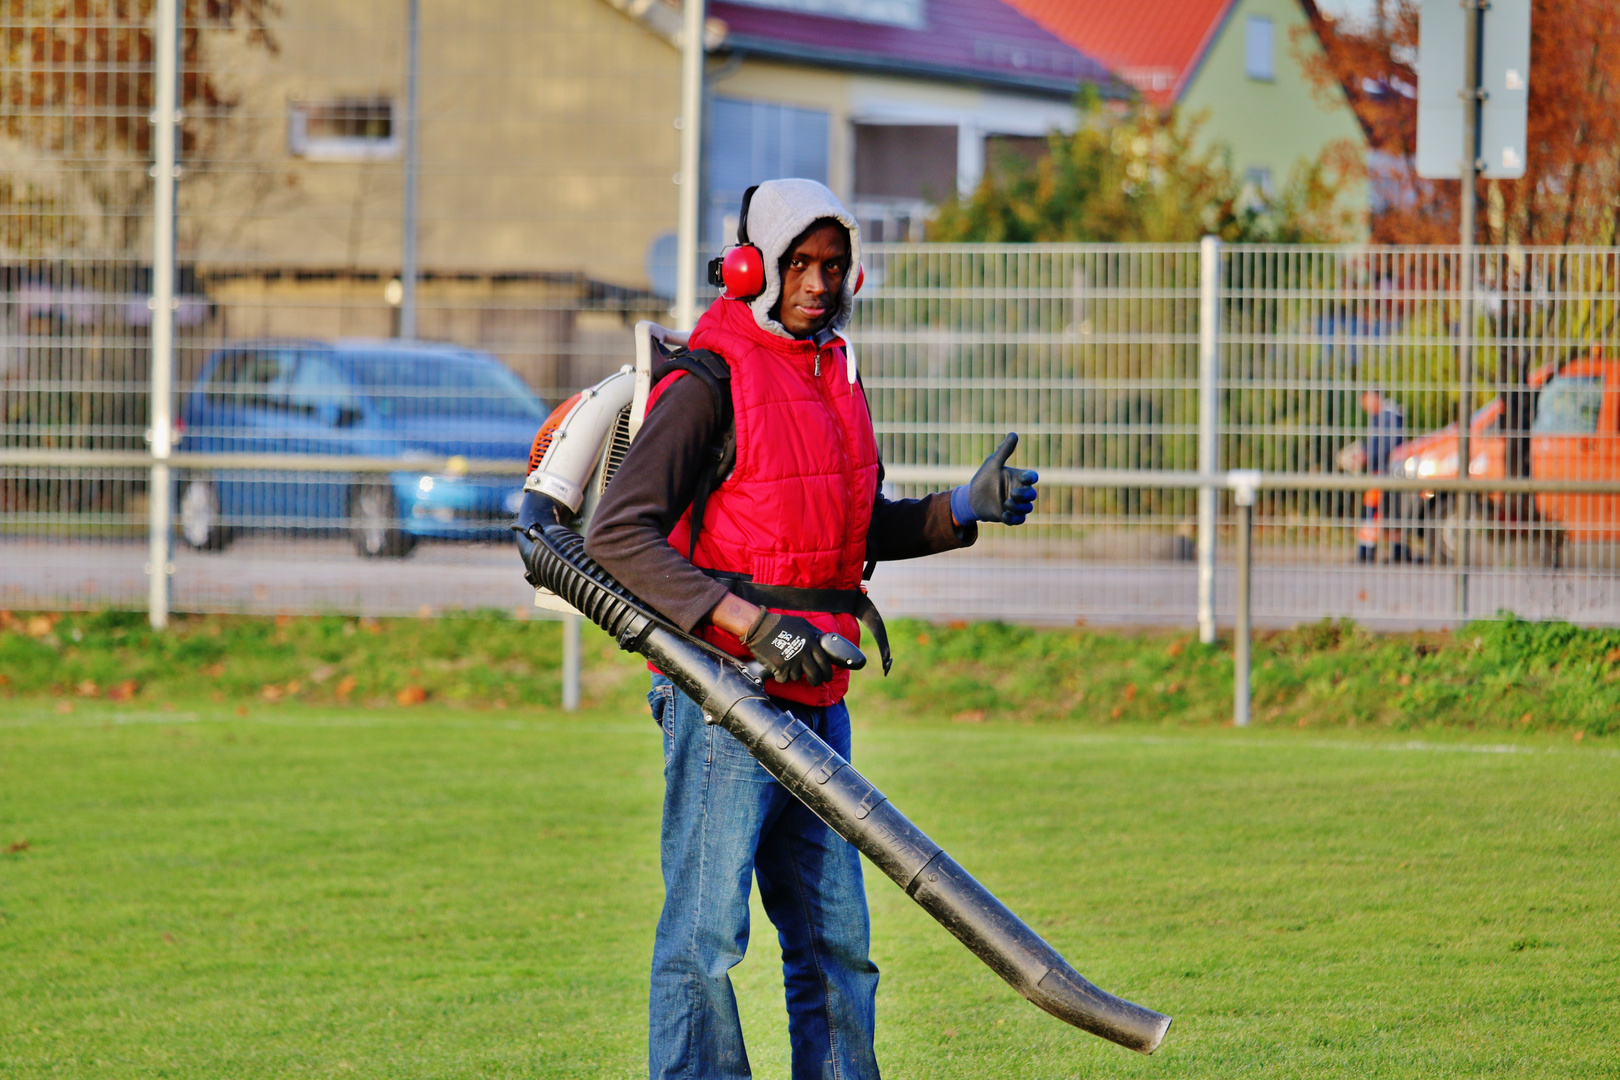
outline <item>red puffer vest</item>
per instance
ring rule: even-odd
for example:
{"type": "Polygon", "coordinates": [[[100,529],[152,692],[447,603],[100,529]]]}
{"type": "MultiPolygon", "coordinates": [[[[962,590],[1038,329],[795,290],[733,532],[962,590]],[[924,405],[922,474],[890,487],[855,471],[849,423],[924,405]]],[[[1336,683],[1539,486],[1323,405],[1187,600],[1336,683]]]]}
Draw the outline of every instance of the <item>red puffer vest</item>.
{"type": "MultiPolygon", "coordinates": [[[[850,590],[860,586],[878,472],[878,453],[871,419],[861,387],[848,381],[843,347],[782,338],[760,328],[746,302],[721,298],[701,317],[690,338],[690,348],[715,351],[729,362],[736,428],[736,465],[730,476],[713,491],[705,509],[694,560],[699,567],[749,575],[757,584],[850,590]]],[[[837,668],[831,681],[815,688],[802,680],[787,684],[767,681],[766,692],[774,696],[817,706],[836,704],[848,690],[849,672],[837,668]]],[[[859,644],[860,625],[854,615],[794,612],[859,644]]],[[[750,651],[729,633],[706,624],[702,636],[720,648],[741,658],[750,651]]],[[[690,548],[690,509],[670,533],[669,542],[684,555],[690,548]]],[[[664,388],[685,373],[675,373],[660,382],[649,399],[649,411],[664,388]]]]}

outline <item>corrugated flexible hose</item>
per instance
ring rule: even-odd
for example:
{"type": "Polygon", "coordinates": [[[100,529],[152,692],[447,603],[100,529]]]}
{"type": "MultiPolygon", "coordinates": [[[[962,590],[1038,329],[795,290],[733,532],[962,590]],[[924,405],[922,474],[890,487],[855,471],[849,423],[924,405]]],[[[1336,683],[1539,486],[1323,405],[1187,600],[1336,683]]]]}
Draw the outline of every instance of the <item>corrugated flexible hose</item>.
{"type": "Polygon", "coordinates": [[[1101,990],[1082,977],[1057,952],[911,822],[845,760],[797,719],[771,701],[738,661],[689,636],[645,606],[585,554],[582,537],[559,523],[553,511],[517,533],[529,583],[550,589],[615,638],[621,648],[646,656],[704,710],[705,720],[732,733],[771,774],[841,836],[850,842],[1011,986],[1036,1005],[1070,1024],[1145,1054],[1160,1046],[1172,1018],[1101,990]]]}

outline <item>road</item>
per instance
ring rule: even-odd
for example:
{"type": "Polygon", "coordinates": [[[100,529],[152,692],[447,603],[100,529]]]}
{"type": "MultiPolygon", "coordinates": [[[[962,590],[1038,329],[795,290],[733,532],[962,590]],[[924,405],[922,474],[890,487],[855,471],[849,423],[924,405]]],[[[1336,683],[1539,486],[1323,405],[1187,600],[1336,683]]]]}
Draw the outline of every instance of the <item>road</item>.
{"type": "MultiPolygon", "coordinates": [[[[174,610],[274,613],[334,612],[377,616],[426,614],[485,608],[537,616],[512,546],[423,545],[406,561],[361,560],[344,540],[261,538],[243,539],[224,553],[175,552],[174,610]]],[[[1046,559],[971,551],[881,566],[871,585],[872,597],[887,617],[911,616],[937,621],[996,619],[1029,624],[1192,625],[1195,621],[1196,572],[1189,562],[1046,559]]],[[[1254,573],[1254,616],[1258,626],[1286,626],[1333,616],[1381,629],[1435,628],[1453,623],[1455,575],[1449,568],[1358,566],[1345,561],[1301,561],[1298,553],[1270,555],[1261,547],[1254,573]]],[[[126,541],[0,539],[0,606],[11,610],[145,606],[145,544],[126,541]]],[[[1586,624],[1620,624],[1620,575],[1601,569],[1515,571],[1486,567],[1470,574],[1469,608],[1475,615],[1510,610],[1524,618],[1558,618],[1586,624]]],[[[1221,621],[1230,622],[1234,574],[1223,565],[1216,576],[1221,621]]]]}

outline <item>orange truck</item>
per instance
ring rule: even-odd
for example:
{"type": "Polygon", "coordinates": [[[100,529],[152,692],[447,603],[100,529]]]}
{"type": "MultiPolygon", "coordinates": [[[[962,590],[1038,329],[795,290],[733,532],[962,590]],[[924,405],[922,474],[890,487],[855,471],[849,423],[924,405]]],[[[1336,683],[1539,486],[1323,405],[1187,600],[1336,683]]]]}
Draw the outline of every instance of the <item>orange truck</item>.
{"type": "MultiPolygon", "coordinates": [[[[1608,358],[1596,346],[1585,358],[1547,365],[1531,374],[1529,385],[1539,394],[1529,437],[1530,477],[1549,480],[1620,480],[1620,359],[1608,358]]],[[[1523,512],[1524,502],[1496,493],[1474,502],[1471,515],[1488,536],[1523,535],[1538,543],[1543,561],[1556,562],[1565,542],[1620,541],[1620,495],[1536,493],[1533,514],[1523,512]]],[[[1405,543],[1407,552],[1430,562],[1454,562],[1461,543],[1460,497],[1452,493],[1424,491],[1399,493],[1368,492],[1376,511],[1362,525],[1357,538],[1364,547],[1376,547],[1381,537],[1392,543],[1405,543]]],[[[1458,476],[1457,423],[1399,444],[1391,455],[1390,472],[1403,477],[1449,479],[1458,476]]],[[[1470,429],[1470,479],[1506,478],[1508,438],[1503,429],[1505,402],[1497,396],[1474,412],[1470,429]]]]}

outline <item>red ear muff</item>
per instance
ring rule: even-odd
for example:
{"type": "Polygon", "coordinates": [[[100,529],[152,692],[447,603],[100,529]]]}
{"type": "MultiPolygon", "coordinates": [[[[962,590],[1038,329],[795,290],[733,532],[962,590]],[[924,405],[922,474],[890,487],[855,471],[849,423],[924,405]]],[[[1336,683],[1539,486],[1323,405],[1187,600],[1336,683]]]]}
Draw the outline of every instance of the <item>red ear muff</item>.
{"type": "Polygon", "coordinates": [[[857,265],[857,277],[852,294],[858,294],[864,284],[864,268],[857,265]]]}
{"type": "Polygon", "coordinates": [[[751,299],[761,294],[765,288],[765,273],[762,254],[758,248],[751,244],[740,244],[726,252],[722,259],[721,276],[726,297],[732,299],[751,299]]]}

